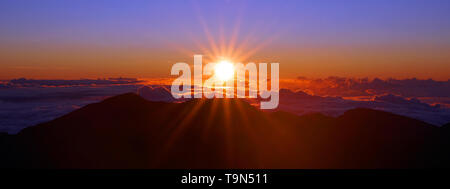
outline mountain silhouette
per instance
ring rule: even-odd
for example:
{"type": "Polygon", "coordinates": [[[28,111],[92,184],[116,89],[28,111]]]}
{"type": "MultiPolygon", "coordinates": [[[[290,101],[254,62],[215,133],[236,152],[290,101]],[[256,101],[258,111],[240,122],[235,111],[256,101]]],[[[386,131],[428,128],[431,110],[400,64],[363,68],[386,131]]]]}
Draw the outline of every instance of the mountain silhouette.
{"type": "Polygon", "coordinates": [[[450,123],[448,123],[444,125],[441,127],[448,129],[450,129],[450,123]]]}
{"type": "Polygon", "coordinates": [[[16,135],[0,135],[2,157],[0,163],[2,167],[46,168],[290,168],[404,168],[449,167],[449,134],[443,129],[418,120],[385,112],[360,108],[351,110],[336,118],[317,114],[311,114],[300,116],[285,112],[263,112],[240,99],[196,99],[181,103],[150,102],[133,93],[128,93],[106,99],[101,102],[88,105],[52,121],[26,128],[16,135]]]}

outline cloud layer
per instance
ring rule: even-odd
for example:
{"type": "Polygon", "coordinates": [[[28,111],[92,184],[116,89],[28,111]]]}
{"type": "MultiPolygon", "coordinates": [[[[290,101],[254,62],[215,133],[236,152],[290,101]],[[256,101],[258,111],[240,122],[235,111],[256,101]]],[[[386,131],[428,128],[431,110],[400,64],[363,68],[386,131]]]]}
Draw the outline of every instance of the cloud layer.
{"type": "Polygon", "coordinates": [[[365,78],[360,79],[339,77],[330,77],[323,79],[310,79],[303,77],[299,77],[295,80],[291,81],[291,87],[295,88],[299,90],[306,91],[312,94],[322,96],[339,96],[343,97],[352,96],[366,96],[388,94],[394,94],[406,97],[450,97],[450,81],[436,81],[431,79],[425,80],[415,79],[417,78],[400,80],[396,79],[390,79],[384,80],[376,78],[372,80],[365,78]]]}
{"type": "MultiPolygon", "coordinates": [[[[298,89],[303,86],[303,90],[280,89],[280,104],[278,109],[296,114],[303,114],[318,112],[328,115],[337,116],[350,109],[362,107],[382,110],[418,119],[439,126],[450,122],[450,109],[445,102],[450,102],[449,81],[418,80],[414,79],[408,80],[361,80],[330,77],[322,80],[309,80],[305,78],[300,78],[294,81],[298,89]]],[[[147,100],[169,102],[181,101],[173,98],[170,92],[170,85],[154,85],[134,79],[119,78],[117,79],[85,80],[32,80],[22,79],[0,82],[0,132],[16,133],[26,127],[38,124],[56,118],[90,103],[94,103],[108,97],[129,92],[136,92],[147,100]]]]}

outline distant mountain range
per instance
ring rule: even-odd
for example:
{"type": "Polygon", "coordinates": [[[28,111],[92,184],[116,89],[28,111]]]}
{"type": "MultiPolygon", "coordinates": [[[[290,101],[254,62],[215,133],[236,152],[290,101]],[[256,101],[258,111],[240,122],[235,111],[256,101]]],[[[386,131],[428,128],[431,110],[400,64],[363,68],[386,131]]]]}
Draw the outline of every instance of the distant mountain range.
{"type": "MultiPolygon", "coordinates": [[[[341,97],[317,96],[308,94],[302,91],[297,91],[295,92],[288,89],[280,89],[279,93],[280,97],[280,103],[277,110],[289,112],[298,115],[302,115],[312,113],[321,113],[328,116],[337,117],[343,114],[347,111],[356,108],[366,108],[385,111],[421,120],[433,125],[440,126],[449,122],[450,122],[450,108],[443,107],[438,104],[436,105],[432,105],[424,103],[417,99],[408,99],[400,96],[389,94],[372,97],[374,99],[360,101],[356,100],[344,99],[341,97]]],[[[144,86],[137,89],[139,96],[150,101],[175,102],[182,102],[187,100],[185,99],[174,99],[170,91],[170,86],[144,86]]],[[[245,99],[254,104],[260,104],[259,99],[245,99]]]]}
{"type": "MultiPolygon", "coordinates": [[[[442,81],[411,79],[401,80],[384,80],[376,79],[372,80],[330,77],[329,78],[313,80],[304,78],[280,80],[280,102],[278,110],[289,112],[298,115],[320,112],[325,115],[335,117],[341,116],[344,112],[356,108],[367,108],[389,112],[421,120],[433,125],[440,126],[450,122],[450,81],[442,81]]],[[[173,98],[170,90],[170,86],[163,83],[172,83],[170,79],[158,78],[146,79],[120,78],[98,79],[62,80],[37,80],[20,78],[22,79],[0,80],[0,132],[6,132],[10,134],[16,134],[24,128],[52,120],[86,105],[103,100],[109,97],[130,92],[136,92],[145,99],[152,101],[179,102],[181,101],[173,98]]]]}
{"type": "Polygon", "coordinates": [[[300,116],[285,112],[264,112],[239,99],[197,99],[181,103],[151,102],[133,93],[129,93],[109,98],[99,103],[90,104],[54,120],[24,129],[16,135],[0,134],[1,167],[50,168],[289,168],[404,168],[449,167],[450,131],[449,123],[442,127],[437,127],[418,120],[377,110],[359,108],[350,110],[338,117],[330,117],[320,114],[308,114],[300,116]]]}

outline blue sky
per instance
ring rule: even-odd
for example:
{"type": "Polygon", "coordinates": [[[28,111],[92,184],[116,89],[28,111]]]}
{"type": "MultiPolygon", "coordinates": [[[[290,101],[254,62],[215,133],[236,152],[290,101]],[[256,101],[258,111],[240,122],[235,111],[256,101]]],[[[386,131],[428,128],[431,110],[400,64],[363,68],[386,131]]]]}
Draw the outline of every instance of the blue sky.
{"type": "Polygon", "coordinates": [[[139,41],[143,37],[176,37],[183,38],[189,33],[196,35],[203,35],[201,21],[202,18],[213,31],[223,25],[225,32],[229,33],[239,19],[243,31],[255,28],[260,31],[259,35],[272,32],[281,32],[288,35],[283,39],[292,38],[296,39],[309,38],[317,40],[325,38],[331,40],[357,42],[362,38],[375,41],[400,39],[406,35],[416,35],[427,39],[438,38],[448,38],[450,30],[450,1],[440,0],[357,0],[302,1],[296,0],[273,1],[263,0],[243,1],[239,0],[220,1],[214,0],[194,1],[176,0],[161,1],[87,0],[67,1],[55,0],[29,1],[25,0],[1,0],[0,5],[1,38],[13,40],[39,39],[70,40],[96,39],[100,42],[105,39],[117,37],[139,41]],[[76,31],[78,35],[71,35],[76,31]]]}

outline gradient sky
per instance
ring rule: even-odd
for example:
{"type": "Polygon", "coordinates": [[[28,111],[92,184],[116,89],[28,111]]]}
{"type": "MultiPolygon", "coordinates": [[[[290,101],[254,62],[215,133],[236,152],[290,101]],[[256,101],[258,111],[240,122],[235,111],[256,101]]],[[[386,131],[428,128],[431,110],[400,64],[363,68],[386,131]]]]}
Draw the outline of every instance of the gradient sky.
{"type": "Polygon", "coordinates": [[[280,62],[280,73],[282,78],[293,78],[298,76],[315,77],[339,76],[350,77],[360,77],[431,78],[441,80],[450,80],[450,0],[318,0],[304,1],[234,0],[220,1],[200,0],[196,1],[178,0],[151,1],[99,0],[42,0],[38,1],[22,0],[0,0],[0,79],[21,78],[67,79],[109,77],[169,77],[171,65],[177,62],[193,62],[192,54],[211,54],[238,59],[243,62],[254,61],[280,62]]]}

